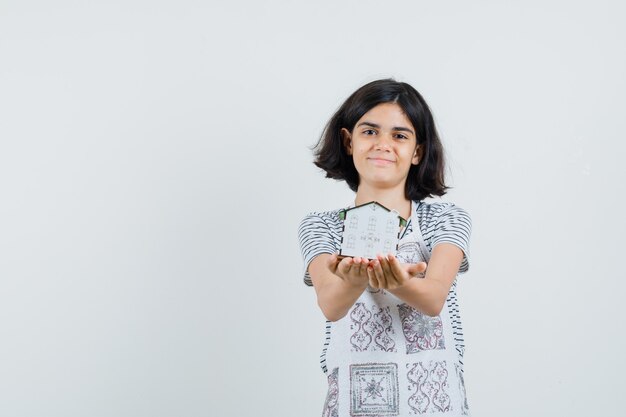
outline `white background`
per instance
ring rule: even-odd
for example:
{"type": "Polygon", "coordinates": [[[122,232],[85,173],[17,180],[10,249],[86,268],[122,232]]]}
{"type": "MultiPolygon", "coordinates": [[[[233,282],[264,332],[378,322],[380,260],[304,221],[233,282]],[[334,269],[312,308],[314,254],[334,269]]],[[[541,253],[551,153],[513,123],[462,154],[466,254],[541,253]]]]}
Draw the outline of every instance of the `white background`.
{"type": "Polygon", "coordinates": [[[626,88],[625,7],[621,1],[321,1],[204,1],[0,2],[0,416],[290,416],[320,416],[327,384],[318,362],[325,324],[311,287],[304,287],[296,227],[308,211],[338,208],[350,202],[353,195],[344,184],[325,179],[313,163],[309,147],[315,144],[326,121],[349,94],[368,81],[391,76],[416,86],[431,106],[447,153],[452,190],[444,199],[465,208],[473,218],[470,272],[460,277],[459,294],[466,336],[466,384],[473,416],[621,416],[625,369],[623,236],[626,230],[623,214],[626,88]]]}

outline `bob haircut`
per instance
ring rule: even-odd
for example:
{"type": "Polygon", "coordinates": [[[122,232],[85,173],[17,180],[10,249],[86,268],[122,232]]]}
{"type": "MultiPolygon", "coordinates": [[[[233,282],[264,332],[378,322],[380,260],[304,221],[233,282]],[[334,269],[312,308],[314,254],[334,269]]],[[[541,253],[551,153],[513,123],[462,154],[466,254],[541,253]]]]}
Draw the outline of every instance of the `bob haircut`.
{"type": "Polygon", "coordinates": [[[318,142],[314,147],[315,165],[327,172],[325,177],[345,181],[355,193],[358,188],[360,179],[352,158],[345,150],[340,129],[345,128],[352,133],[357,122],[366,113],[377,105],[385,103],[394,103],[399,105],[416,130],[416,143],[422,146],[422,155],[419,163],[410,167],[405,187],[405,197],[410,200],[420,201],[426,197],[443,196],[448,188],[444,182],[444,172],[445,168],[443,147],[438,135],[430,109],[421,95],[411,85],[391,79],[382,79],[368,83],[357,90],[345,101],[328,122],[318,142]]]}

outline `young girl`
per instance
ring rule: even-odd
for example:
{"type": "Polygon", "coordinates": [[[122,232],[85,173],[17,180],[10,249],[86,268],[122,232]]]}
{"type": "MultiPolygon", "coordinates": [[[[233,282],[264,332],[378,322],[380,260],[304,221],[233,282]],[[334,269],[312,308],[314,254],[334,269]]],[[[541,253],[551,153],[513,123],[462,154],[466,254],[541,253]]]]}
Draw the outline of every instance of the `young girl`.
{"type": "Polygon", "coordinates": [[[329,385],[322,416],[402,416],[428,414],[447,416],[469,416],[463,377],[463,337],[456,295],[456,275],[469,269],[468,255],[471,221],[467,212],[451,203],[425,203],[423,198],[445,195],[443,150],[428,106],[419,93],[408,84],[386,79],[372,82],[360,88],[350,96],[329,121],[315,151],[315,164],[326,171],[327,177],[345,181],[356,194],[352,207],[375,201],[390,209],[394,209],[408,222],[401,231],[397,254],[378,254],[374,259],[337,257],[341,244],[342,221],[337,210],[309,213],[299,226],[299,238],[304,261],[304,282],[316,290],[318,304],[327,319],[326,338],[321,358],[321,365],[329,385]]]}

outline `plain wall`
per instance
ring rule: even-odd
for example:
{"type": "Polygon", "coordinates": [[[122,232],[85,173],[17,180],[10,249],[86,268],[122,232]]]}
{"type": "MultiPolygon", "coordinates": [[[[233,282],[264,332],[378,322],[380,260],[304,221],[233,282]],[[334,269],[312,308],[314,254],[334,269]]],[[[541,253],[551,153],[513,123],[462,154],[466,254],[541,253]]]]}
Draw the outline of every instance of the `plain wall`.
{"type": "Polygon", "coordinates": [[[472,215],[471,268],[459,281],[460,304],[466,339],[465,374],[470,408],[474,416],[622,416],[617,404],[623,392],[625,315],[621,308],[625,286],[623,260],[626,109],[625,9],[621,1],[318,1],[174,2],[133,0],[97,2],[1,2],[0,11],[0,415],[21,417],[320,416],[327,385],[319,364],[325,325],[312,288],[304,286],[296,228],[306,212],[344,207],[354,197],[345,184],[329,180],[312,164],[311,150],[329,117],[350,93],[368,81],[391,76],[416,86],[432,108],[448,157],[450,192],[442,200],[454,202],[472,215]]]}

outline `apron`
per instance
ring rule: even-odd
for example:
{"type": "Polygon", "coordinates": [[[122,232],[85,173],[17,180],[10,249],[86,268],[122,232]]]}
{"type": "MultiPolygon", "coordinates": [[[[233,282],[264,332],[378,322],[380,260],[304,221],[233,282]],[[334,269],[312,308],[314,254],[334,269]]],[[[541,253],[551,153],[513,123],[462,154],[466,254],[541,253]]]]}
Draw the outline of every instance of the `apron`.
{"type": "MultiPolygon", "coordinates": [[[[442,416],[469,416],[463,379],[463,373],[455,345],[450,311],[447,299],[440,316],[432,317],[422,314],[386,290],[368,287],[357,300],[346,316],[335,322],[327,322],[326,341],[322,357],[322,366],[328,378],[328,389],[322,417],[372,416],[404,416],[424,414],[442,416]]],[[[397,256],[401,263],[415,263],[430,260],[430,253],[424,241],[419,225],[417,210],[418,202],[412,202],[412,215],[399,242],[397,256]],[[412,232],[406,232],[412,222],[412,232]]]]}

